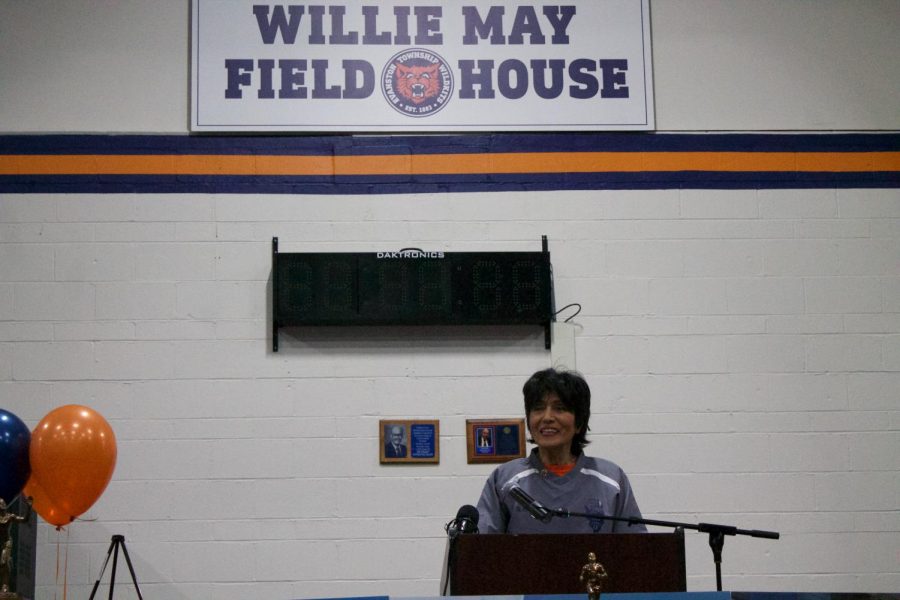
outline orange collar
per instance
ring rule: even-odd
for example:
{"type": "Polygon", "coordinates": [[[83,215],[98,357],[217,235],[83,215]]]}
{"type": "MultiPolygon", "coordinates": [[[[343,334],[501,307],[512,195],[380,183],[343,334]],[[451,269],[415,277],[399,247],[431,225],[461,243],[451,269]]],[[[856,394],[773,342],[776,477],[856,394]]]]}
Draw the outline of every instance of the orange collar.
{"type": "Polygon", "coordinates": [[[574,467],[575,462],[563,465],[545,465],[548,471],[552,472],[553,474],[561,477],[569,473],[574,467]]]}

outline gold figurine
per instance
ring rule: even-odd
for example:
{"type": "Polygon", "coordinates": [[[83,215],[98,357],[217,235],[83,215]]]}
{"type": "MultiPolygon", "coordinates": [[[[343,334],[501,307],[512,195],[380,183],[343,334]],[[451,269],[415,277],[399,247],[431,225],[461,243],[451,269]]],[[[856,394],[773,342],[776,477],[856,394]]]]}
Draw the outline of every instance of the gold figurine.
{"type": "Polygon", "coordinates": [[[603,565],[597,561],[596,556],[593,552],[589,552],[588,557],[588,563],[583,565],[579,580],[586,583],[586,590],[590,600],[599,600],[602,589],[602,580],[607,578],[607,574],[603,565]]]}
{"type": "Polygon", "coordinates": [[[12,543],[11,532],[13,524],[27,520],[28,519],[12,512],[7,512],[7,503],[0,497],[0,545],[2,545],[2,550],[0,550],[0,600],[15,599],[19,598],[18,594],[11,592],[9,588],[10,577],[12,569],[12,543]]]}

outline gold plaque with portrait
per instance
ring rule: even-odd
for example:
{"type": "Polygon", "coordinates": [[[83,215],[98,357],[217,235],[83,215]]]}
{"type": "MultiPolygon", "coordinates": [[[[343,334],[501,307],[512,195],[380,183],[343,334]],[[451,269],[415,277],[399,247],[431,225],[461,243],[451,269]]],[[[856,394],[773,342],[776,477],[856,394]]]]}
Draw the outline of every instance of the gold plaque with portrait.
{"type": "Polygon", "coordinates": [[[383,419],[379,421],[380,463],[384,464],[397,463],[439,463],[439,422],[435,420],[387,420],[383,419]]]}
{"type": "Polygon", "coordinates": [[[524,419],[509,419],[505,420],[466,420],[467,453],[468,463],[500,463],[525,456],[525,424],[524,419]]]}

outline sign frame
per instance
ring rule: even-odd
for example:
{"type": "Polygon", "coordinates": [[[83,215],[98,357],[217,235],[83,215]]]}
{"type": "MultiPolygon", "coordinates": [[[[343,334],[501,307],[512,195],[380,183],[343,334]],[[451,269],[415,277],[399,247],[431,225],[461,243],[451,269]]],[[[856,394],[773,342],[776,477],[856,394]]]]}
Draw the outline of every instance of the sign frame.
{"type": "Polygon", "coordinates": [[[336,132],[645,131],[655,129],[649,0],[571,0],[565,6],[510,0],[472,0],[464,6],[428,6],[405,0],[324,0],[310,6],[249,0],[192,0],[191,49],[191,132],[336,132]],[[411,91],[403,81],[423,82],[424,93],[411,91]]]}

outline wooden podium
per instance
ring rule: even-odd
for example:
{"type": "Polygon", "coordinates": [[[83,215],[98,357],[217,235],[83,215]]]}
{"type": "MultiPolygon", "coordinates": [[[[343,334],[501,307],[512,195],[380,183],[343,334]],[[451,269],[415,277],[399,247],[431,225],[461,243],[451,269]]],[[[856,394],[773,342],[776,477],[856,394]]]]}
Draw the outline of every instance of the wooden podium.
{"type": "Polygon", "coordinates": [[[676,530],[672,533],[627,534],[541,534],[537,535],[479,534],[462,535],[448,542],[447,573],[450,595],[584,594],[586,585],[578,580],[582,568],[588,561],[588,553],[593,552],[608,574],[603,586],[603,592],[678,592],[687,590],[683,530],[676,530]]]}

